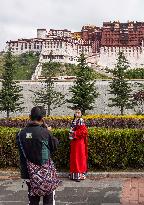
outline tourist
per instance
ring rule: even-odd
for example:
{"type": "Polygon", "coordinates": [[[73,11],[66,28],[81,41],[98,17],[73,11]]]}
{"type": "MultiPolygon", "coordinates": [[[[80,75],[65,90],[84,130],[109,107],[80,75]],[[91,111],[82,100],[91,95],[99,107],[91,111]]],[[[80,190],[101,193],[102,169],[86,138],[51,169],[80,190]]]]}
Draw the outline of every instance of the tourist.
{"type": "Polygon", "coordinates": [[[81,180],[86,178],[87,166],[87,160],[88,156],[87,145],[88,131],[83,119],[82,118],[82,114],[80,110],[78,108],[75,112],[74,119],[73,119],[69,135],[69,139],[71,140],[70,145],[70,179],[74,180],[78,182],[81,180]]]}
{"type": "Polygon", "coordinates": [[[43,205],[53,205],[53,199],[54,201],[53,192],[60,183],[60,180],[56,178],[55,168],[51,159],[51,154],[57,149],[58,141],[57,139],[53,137],[49,131],[50,128],[45,123],[43,118],[46,112],[42,106],[32,107],[30,118],[32,120],[27,124],[25,128],[18,133],[16,138],[19,150],[20,157],[21,173],[21,178],[26,180],[26,183],[28,187],[28,191],[29,205],[39,205],[40,197],[43,196],[43,205]]]}

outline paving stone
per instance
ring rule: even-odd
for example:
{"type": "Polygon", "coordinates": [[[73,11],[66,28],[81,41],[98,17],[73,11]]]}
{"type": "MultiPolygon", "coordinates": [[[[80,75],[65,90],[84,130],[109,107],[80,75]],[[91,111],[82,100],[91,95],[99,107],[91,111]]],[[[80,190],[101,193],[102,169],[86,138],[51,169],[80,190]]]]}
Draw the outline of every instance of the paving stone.
{"type": "MultiPolygon", "coordinates": [[[[119,204],[125,205],[140,204],[144,205],[144,191],[143,184],[144,178],[134,178],[130,179],[120,178],[102,178],[94,180],[87,179],[79,183],[65,179],[63,181],[63,186],[57,189],[55,198],[56,200],[56,205],[112,205],[121,205],[119,204]]],[[[12,179],[7,179],[9,180],[0,181],[0,205],[24,205],[28,204],[27,193],[27,188],[25,184],[22,189],[22,182],[19,178],[18,180],[12,179]]],[[[42,202],[39,204],[42,205],[42,202]]]]}

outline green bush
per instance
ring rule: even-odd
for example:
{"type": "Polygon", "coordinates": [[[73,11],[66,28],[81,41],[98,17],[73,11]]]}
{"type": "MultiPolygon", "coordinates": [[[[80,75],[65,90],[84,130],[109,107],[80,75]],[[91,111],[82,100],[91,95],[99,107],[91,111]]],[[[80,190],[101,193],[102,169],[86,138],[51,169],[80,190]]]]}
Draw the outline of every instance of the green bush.
{"type": "Polygon", "coordinates": [[[18,159],[18,152],[16,144],[16,133],[17,133],[19,129],[18,128],[14,128],[0,127],[0,168],[12,166],[13,167],[17,167],[18,165],[19,160],[18,159]]]}
{"type": "MultiPolygon", "coordinates": [[[[107,170],[117,169],[140,168],[144,168],[144,130],[132,129],[117,129],[89,128],[89,147],[88,145],[89,153],[89,160],[88,162],[90,170],[107,170]]],[[[18,152],[15,140],[15,136],[18,129],[16,128],[10,128],[0,127],[0,168],[9,167],[19,167],[18,152]]],[[[53,129],[53,135],[58,138],[60,143],[59,146],[58,151],[54,154],[53,159],[55,163],[58,170],[69,170],[69,146],[68,133],[68,129],[53,129]]]]}
{"type": "Polygon", "coordinates": [[[144,166],[144,140],[143,138],[144,134],[144,130],[130,129],[90,129],[89,132],[89,162],[90,168],[95,169],[106,169],[104,170],[117,169],[138,168],[143,168],[144,166]]]}
{"type": "Polygon", "coordinates": [[[131,69],[126,72],[126,76],[124,77],[131,79],[144,79],[144,68],[134,68],[136,69],[131,69]]]}

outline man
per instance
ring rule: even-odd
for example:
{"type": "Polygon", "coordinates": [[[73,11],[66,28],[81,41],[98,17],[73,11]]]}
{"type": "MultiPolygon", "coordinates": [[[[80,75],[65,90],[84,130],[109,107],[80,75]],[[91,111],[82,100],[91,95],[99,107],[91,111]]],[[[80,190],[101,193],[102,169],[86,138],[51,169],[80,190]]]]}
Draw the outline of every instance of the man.
{"type": "MultiPolygon", "coordinates": [[[[39,205],[40,200],[40,196],[31,196],[30,193],[31,188],[30,183],[28,180],[29,179],[29,175],[27,167],[26,159],[27,158],[29,161],[37,165],[41,165],[45,164],[48,160],[51,154],[57,149],[58,141],[58,140],[51,135],[49,131],[50,128],[45,124],[43,117],[44,117],[46,113],[43,107],[39,106],[32,108],[30,116],[31,122],[27,124],[27,126],[18,133],[16,139],[18,145],[20,157],[21,177],[23,179],[27,179],[26,182],[28,186],[28,191],[29,205],[39,205]],[[24,154],[25,153],[26,157],[26,158],[25,158],[24,154]]],[[[53,193],[50,194],[43,197],[43,205],[52,205],[53,203],[53,193]]]]}

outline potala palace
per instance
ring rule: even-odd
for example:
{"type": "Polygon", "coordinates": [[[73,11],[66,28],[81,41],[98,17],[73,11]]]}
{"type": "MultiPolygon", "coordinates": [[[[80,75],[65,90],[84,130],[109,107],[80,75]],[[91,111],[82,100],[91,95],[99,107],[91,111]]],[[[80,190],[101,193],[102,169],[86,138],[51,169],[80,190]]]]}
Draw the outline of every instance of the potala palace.
{"type": "Polygon", "coordinates": [[[106,67],[113,68],[116,62],[117,56],[119,51],[123,51],[126,57],[130,64],[130,68],[135,68],[144,66],[144,22],[133,22],[121,23],[118,21],[113,22],[104,22],[102,27],[90,25],[83,26],[80,32],[73,32],[66,29],[62,30],[57,30],[51,29],[48,31],[45,29],[37,29],[37,37],[28,39],[19,39],[15,41],[11,40],[6,43],[6,52],[10,47],[15,56],[30,51],[39,52],[40,54],[39,64],[38,64],[32,79],[37,79],[41,74],[42,64],[49,61],[51,53],[53,61],[64,63],[77,64],[78,58],[83,51],[87,59],[87,63],[94,67],[98,69],[105,69],[106,67]]]}

